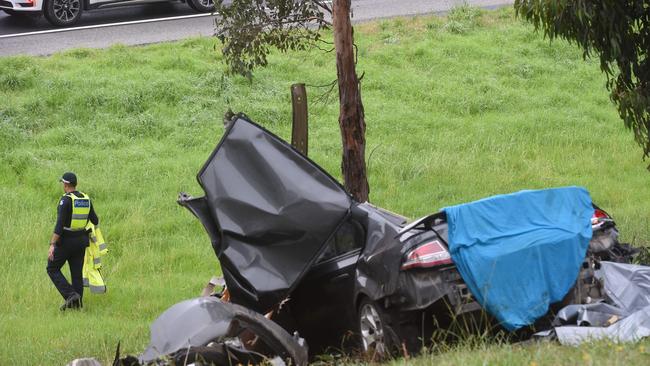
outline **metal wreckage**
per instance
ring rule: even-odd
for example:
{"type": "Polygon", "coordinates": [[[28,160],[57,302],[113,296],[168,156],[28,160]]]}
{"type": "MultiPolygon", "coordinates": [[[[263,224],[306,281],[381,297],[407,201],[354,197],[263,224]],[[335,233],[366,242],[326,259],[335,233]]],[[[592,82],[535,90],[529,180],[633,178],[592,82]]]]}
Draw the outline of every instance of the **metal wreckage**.
{"type": "Polygon", "coordinates": [[[512,193],[448,208],[410,223],[403,217],[367,203],[355,202],[335,179],[292,146],[242,115],[237,115],[196,177],[206,195],[194,198],[182,193],[178,202],[197,217],[208,234],[222,270],[226,287],[218,296],[191,299],[172,306],[151,325],[151,342],[142,355],[115,358],[115,365],[208,364],[228,365],[262,363],[304,365],[314,356],[332,349],[356,349],[378,358],[397,352],[415,352],[430,343],[434,332],[451,326],[460,319],[485,319],[496,328],[529,337],[554,337],[566,345],[605,337],[618,341],[635,340],[650,335],[650,267],[629,264],[638,250],[618,242],[618,232],[613,218],[594,204],[584,188],[570,187],[512,193]]]}

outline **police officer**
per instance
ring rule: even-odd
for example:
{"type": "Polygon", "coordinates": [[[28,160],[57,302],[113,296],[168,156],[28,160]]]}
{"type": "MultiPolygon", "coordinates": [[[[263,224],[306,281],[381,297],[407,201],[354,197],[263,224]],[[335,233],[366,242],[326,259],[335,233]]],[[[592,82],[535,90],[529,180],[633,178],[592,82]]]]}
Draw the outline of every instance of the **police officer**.
{"type": "Polygon", "coordinates": [[[74,309],[82,308],[83,284],[82,273],[85,251],[89,243],[88,233],[85,228],[89,220],[95,225],[100,224],[89,196],[77,190],[77,176],[71,172],[67,172],[59,179],[63,184],[64,194],[59,203],[56,225],[51,239],[48,257],[47,272],[52,281],[65,301],[59,310],[74,309]],[[70,284],[61,272],[61,267],[68,261],[72,285],[70,284]]]}

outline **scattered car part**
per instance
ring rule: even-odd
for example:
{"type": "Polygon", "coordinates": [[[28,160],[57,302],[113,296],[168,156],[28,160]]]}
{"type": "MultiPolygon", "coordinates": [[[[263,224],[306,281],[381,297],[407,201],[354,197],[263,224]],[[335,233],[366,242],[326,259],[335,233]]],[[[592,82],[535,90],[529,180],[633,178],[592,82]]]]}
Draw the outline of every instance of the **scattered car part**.
{"type": "Polygon", "coordinates": [[[137,359],[141,365],[155,364],[169,360],[205,359],[219,365],[258,364],[277,357],[288,364],[300,366],[307,364],[307,347],[276,324],[258,313],[235,304],[223,302],[214,297],[200,297],[175,304],[158,317],[151,326],[151,340],[149,346],[137,359]]]}
{"type": "Polygon", "coordinates": [[[600,269],[596,271],[596,276],[604,285],[604,292],[602,298],[594,298],[591,303],[569,305],[560,310],[554,322],[555,326],[551,331],[541,332],[535,335],[542,337],[556,336],[560,343],[567,345],[577,345],[583,342],[607,339],[616,342],[637,341],[642,338],[650,336],[650,271],[650,267],[630,264],[609,262],[603,261],[600,265],[600,269]]]}
{"type": "Polygon", "coordinates": [[[94,358],[80,358],[72,361],[65,366],[102,366],[101,363],[94,358]]]}

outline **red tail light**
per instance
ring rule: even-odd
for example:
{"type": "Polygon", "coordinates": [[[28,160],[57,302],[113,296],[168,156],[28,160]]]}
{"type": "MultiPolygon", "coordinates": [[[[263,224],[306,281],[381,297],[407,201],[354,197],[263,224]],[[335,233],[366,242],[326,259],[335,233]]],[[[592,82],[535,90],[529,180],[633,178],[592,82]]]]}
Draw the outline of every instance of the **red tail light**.
{"type": "Polygon", "coordinates": [[[605,220],[610,219],[611,221],[611,217],[604,211],[600,209],[596,208],[595,210],[594,208],[594,213],[591,220],[592,226],[601,223],[601,220],[605,220]]]}
{"type": "Polygon", "coordinates": [[[445,248],[437,239],[433,241],[420,245],[407,253],[406,258],[401,267],[402,270],[414,268],[427,268],[440,265],[453,263],[449,253],[445,248]]]}
{"type": "Polygon", "coordinates": [[[593,218],[610,218],[608,214],[602,210],[600,209],[595,209],[594,212],[593,218]]]}

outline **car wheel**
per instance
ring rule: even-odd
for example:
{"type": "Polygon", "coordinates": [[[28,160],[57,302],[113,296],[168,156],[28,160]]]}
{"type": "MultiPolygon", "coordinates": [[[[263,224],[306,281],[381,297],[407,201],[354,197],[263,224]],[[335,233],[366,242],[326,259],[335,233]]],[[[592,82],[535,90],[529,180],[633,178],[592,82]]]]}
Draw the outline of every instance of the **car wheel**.
{"type": "Polygon", "coordinates": [[[210,12],[214,11],[215,7],[214,2],[213,0],[187,0],[188,5],[194,10],[200,12],[210,12]]]}
{"type": "Polygon", "coordinates": [[[388,321],[388,317],[380,306],[366,297],[360,304],[358,314],[358,332],[360,340],[361,351],[373,359],[384,359],[390,355],[395,346],[399,344],[398,338],[388,321]]]}
{"type": "Polygon", "coordinates": [[[82,4],[81,0],[49,0],[44,5],[44,14],[47,20],[52,24],[56,26],[67,26],[75,24],[80,19],[82,11],[82,4]]]}

